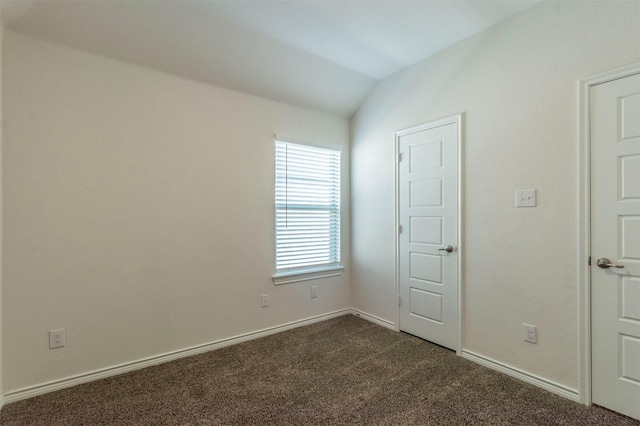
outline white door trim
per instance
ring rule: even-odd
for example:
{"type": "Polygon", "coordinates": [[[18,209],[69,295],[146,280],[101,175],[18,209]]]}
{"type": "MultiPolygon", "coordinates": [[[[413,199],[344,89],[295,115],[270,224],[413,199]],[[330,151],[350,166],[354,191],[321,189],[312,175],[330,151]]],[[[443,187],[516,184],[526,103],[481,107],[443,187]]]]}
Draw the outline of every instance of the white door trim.
{"type": "Polygon", "coordinates": [[[590,88],[595,85],[622,78],[635,74],[640,73],[640,62],[594,75],[578,81],[578,145],[577,149],[578,159],[578,257],[577,261],[578,293],[578,347],[579,389],[580,402],[590,406],[592,402],[591,387],[592,387],[591,364],[591,281],[589,263],[591,238],[590,233],[591,216],[590,211],[590,200],[591,188],[590,183],[591,169],[590,165],[591,161],[590,154],[591,149],[590,134],[590,88]]]}
{"type": "Polygon", "coordinates": [[[400,332],[400,308],[399,304],[400,296],[400,240],[399,236],[400,216],[400,203],[399,146],[400,137],[413,133],[434,128],[453,123],[457,125],[457,132],[458,136],[457,141],[458,154],[457,163],[457,178],[458,182],[457,189],[458,198],[457,221],[458,233],[457,250],[458,254],[457,277],[457,283],[458,311],[456,328],[457,338],[457,345],[456,354],[461,356],[462,342],[461,326],[462,322],[462,293],[461,289],[462,275],[462,268],[464,249],[463,242],[462,213],[462,189],[463,175],[462,160],[463,156],[462,145],[462,141],[464,137],[463,128],[463,114],[461,113],[433,121],[396,131],[394,135],[394,149],[395,153],[394,157],[395,193],[395,251],[396,259],[395,263],[396,309],[396,319],[395,330],[400,332]]]}

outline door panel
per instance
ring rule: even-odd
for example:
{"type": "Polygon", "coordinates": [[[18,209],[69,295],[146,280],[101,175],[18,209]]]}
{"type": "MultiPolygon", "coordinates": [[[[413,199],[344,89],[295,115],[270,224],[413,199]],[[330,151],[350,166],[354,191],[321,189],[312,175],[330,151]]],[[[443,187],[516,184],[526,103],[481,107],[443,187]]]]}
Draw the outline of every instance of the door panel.
{"type": "Polygon", "coordinates": [[[640,182],[640,155],[633,155],[620,158],[621,165],[620,163],[619,169],[621,173],[621,177],[620,179],[622,183],[619,188],[620,192],[620,198],[623,200],[627,200],[640,199],[640,188],[638,185],[634,185],[635,182],[640,182]]]}
{"type": "Polygon", "coordinates": [[[434,244],[437,245],[442,245],[442,227],[443,217],[410,217],[410,243],[434,244]]]}
{"type": "Polygon", "coordinates": [[[458,333],[458,250],[450,252],[442,250],[445,245],[457,246],[458,235],[458,123],[454,121],[422,126],[400,132],[397,141],[401,160],[398,171],[398,201],[399,221],[402,231],[399,236],[399,258],[400,326],[401,330],[452,349],[457,349],[458,333]]]}
{"type": "Polygon", "coordinates": [[[592,396],[593,402],[640,420],[640,74],[594,86],[590,89],[591,107],[591,246],[592,264],[591,268],[592,310],[592,396]],[[605,268],[598,267],[598,258],[604,264],[605,268]]]}
{"type": "Polygon", "coordinates": [[[442,179],[420,179],[410,181],[410,207],[438,207],[442,206],[442,179]]]}
{"type": "Polygon", "coordinates": [[[410,310],[411,314],[430,320],[436,321],[442,323],[442,295],[440,294],[426,291],[415,288],[411,288],[410,301],[410,310]]]}
{"type": "Polygon", "coordinates": [[[640,120],[637,119],[640,117],[640,94],[636,93],[619,98],[620,119],[618,123],[619,127],[619,140],[624,141],[628,139],[636,138],[640,136],[640,120]]]}
{"type": "Polygon", "coordinates": [[[441,257],[422,253],[410,252],[410,279],[413,281],[420,280],[429,281],[433,283],[442,283],[442,261],[441,257]]]}
{"type": "Polygon", "coordinates": [[[640,298],[640,279],[629,277],[623,277],[621,285],[621,301],[620,305],[622,310],[620,316],[622,319],[640,322],[640,298]]]}

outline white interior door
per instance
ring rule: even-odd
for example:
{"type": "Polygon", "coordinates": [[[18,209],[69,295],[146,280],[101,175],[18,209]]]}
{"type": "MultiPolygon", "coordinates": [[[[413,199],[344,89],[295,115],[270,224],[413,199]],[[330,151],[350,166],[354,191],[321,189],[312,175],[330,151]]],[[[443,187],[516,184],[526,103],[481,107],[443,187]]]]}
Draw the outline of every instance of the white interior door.
{"type": "Polygon", "coordinates": [[[640,74],[593,86],[590,90],[591,108],[591,250],[592,385],[592,399],[595,403],[640,420],[640,74]]]}
{"type": "Polygon", "coordinates": [[[409,129],[397,133],[399,158],[398,181],[398,209],[400,230],[398,242],[399,258],[400,330],[457,351],[458,341],[458,225],[458,132],[459,116],[453,120],[446,120],[409,129]]]}

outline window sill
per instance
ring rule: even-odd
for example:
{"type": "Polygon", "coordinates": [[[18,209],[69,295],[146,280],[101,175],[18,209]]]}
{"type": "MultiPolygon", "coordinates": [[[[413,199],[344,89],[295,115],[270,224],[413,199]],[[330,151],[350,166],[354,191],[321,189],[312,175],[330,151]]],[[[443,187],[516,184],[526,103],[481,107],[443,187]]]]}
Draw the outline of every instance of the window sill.
{"type": "Polygon", "coordinates": [[[324,278],[342,275],[345,268],[341,266],[337,266],[320,269],[316,269],[305,271],[300,271],[283,273],[272,276],[273,283],[276,285],[286,284],[311,280],[324,278]]]}

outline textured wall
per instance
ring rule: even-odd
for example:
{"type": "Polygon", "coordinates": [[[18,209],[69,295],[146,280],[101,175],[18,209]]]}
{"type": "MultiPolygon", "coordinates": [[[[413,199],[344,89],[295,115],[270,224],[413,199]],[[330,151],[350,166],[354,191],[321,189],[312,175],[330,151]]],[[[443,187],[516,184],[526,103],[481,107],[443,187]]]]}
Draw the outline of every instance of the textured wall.
{"type": "Polygon", "coordinates": [[[464,113],[462,216],[463,220],[462,296],[463,318],[461,325],[463,348],[576,390],[578,386],[577,269],[577,81],[590,75],[640,60],[640,2],[545,2],[380,82],[352,121],[352,295],[355,308],[397,323],[395,302],[394,247],[394,131],[458,113],[464,113]],[[537,208],[514,208],[514,190],[538,188],[537,208]],[[538,345],[522,342],[522,322],[538,325],[538,345]]]}
{"type": "Polygon", "coordinates": [[[170,352],[350,307],[349,275],[275,287],[270,279],[274,269],[274,134],[345,146],[344,183],[345,228],[343,245],[346,261],[349,257],[348,149],[349,127],[346,120],[202,84],[8,32],[4,44],[5,202],[4,307],[4,392],[170,352]],[[66,348],[48,350],[47,331],[66,327],[66,348]],[[270,307],[260,308],[260,294],[270,294],[270,307]],[[309,286],[319,285],[319,298],[311,300],[309,286]]]}

